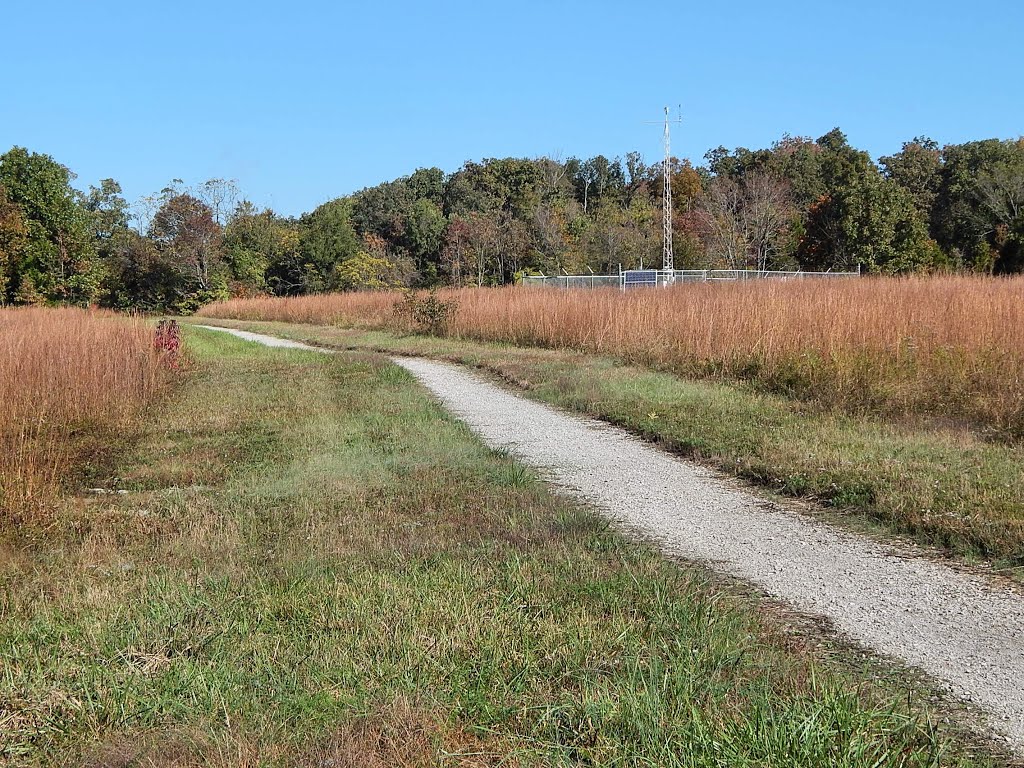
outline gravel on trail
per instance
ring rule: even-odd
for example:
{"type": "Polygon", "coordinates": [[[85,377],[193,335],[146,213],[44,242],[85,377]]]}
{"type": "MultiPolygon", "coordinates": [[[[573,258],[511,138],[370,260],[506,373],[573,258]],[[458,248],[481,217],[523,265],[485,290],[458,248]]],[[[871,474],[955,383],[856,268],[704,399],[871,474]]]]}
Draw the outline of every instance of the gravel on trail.
{"type": "MultiPolygon", "coordinates": [[[[455,365],[414,358],[396,358],[394,362],[409,371],[491,447],[506,450],[539,470],[565,492],[592,505],[618,525],[656,543],[665,552],[755,584],[767,594],[803,612],[823,618],[848,639],[925,671],[954,695],[988,712],[991,724],[1019,754],[1024,754],[1024,596],[998,582],[930,560],[906,544],[884,544],[834,527],[743,490],[736,481],[671,455],[605,423],[572,415],[516,395],[455,365]]],[[[232,329],[216,328],[253,341],[298,348],[318,348],[232,329]]]]}

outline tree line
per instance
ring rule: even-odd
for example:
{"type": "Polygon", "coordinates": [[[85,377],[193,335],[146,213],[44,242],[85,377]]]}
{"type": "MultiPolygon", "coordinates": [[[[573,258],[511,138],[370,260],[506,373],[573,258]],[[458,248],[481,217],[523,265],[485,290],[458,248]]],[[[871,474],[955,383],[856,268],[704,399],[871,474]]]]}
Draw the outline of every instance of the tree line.
{"type": "MultiPolygon", "coordinates": [[[[213,179],[189,189],[179,180],[130,207],[113,178],[83,193],[72,187],[73,173],[50,156],[15,147],[0,157],[0,304],[96,304],[118,309],[188,312],[217,298],[262,294],[286,295],[405,286],[510,284],[523,274],[602,273],[661,263],[662,164],[647,165],[635,151],[622,158],[507,158],[468,162],[451,175],[432,167],[328,202],[295,219],[252,205],[231,181],[213,179]]],[[[676,268],[851,270],[888,274],[937,271],[1012,273],[1024,271],[1024,139],[976,141],[940,147],[928,138],[916,138],[877,163],[836,129],[816,140],[786,136],[766,149],[711,149],[699,167],[676,159],[670,164],[676,268]]]]}

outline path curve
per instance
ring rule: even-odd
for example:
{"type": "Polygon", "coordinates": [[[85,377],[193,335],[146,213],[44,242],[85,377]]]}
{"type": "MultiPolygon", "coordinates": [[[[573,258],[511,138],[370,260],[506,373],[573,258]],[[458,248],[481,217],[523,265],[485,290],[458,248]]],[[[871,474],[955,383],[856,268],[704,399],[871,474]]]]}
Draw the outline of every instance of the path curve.
{"type": "MultiPolygon", "coordinates": [[[[563,489],[597,507],[612,520],[657,542],[664,551],[754,583],[769,594],[805,612],[825,617],[844,635],[868,647],[916,666],[946,685],[953,694],[989,712],[993,727],[1004,734],[1017,752],[1024,754],[1024,597],[990,581],[908,553],[905,548],[885,545],[829,526],[743,491],[730,481],[709,470],[676,457],[604,423],[575,416],[513,394],[457,366],[415,358],[398,358],[393,361],[408,370],[491,446],[509,451],[526,463],[539,468],[563,489]]],[[[314,347],[233,329],[215,328],[261,343],[323,351],[314,347]]]]}

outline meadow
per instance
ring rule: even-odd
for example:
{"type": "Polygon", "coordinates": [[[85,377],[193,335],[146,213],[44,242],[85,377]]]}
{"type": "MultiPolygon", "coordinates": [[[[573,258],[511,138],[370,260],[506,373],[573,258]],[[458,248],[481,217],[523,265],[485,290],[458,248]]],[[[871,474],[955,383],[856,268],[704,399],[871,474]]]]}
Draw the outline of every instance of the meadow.
{"type": "MultiPolygon", "coordinates": [[[[847,413],[875,415],[898,420],[925,418],[947,425],[968,427],[990,439],[1014,442],[1024,436],[1024,304],[1024,278],[945,276],[834,281],[803,281],[684,285],[653,291],[523,289],[519,287],[441,291],[440,298],[459,304],[447,333],[456,338],[589,352],[690,378],[749,383],[760,390],[847,413]]],[[[395,292],[362,292],[287,298],[242,299],[210,305],[199,312],[202,317],[315,324],[399,331],[410,330],[409,321],[392,310],[402,295],[395,292]]]]}
{"type": "Polygon", "coordinates": [[[188,330],[189,373],[148,419],[115,468],[125,494],[98,495],[66,510],[43,542],[11,542],[0,566],[0,765],[287,766],[650,766],[741,765],[925,767],[1005,765],[946,719],[952,716],[911,681],[810,635],[795,634],[783,612],[701,570],[666,561],[656,550],[618,535],[600,516],[555,494],[531,469],[483,445],[405,372],[373,353],[323,354],[265,348],[210,331],[188,330]]]}
{"type": "Polygon", "coordinates": [[[37,516],[53,505],[63,487],[80,482],[91,469],[104,461],[117,437],[161,391],[171,375],[166,356],[155,348],[154,327],[143,320],[102,312],[73,309],[18,308],[0,309],[0,523],[18,522],[37,516]]]}
{"type": "Polygon", "coordinates": [[[443,335],[423,335],[396,307],[406,303],[401,294],[381,292],[247,300],[209,306],[202,314],[226,324],[339,349],[364,349],[445,359],[483,369],[534,398],[621,425],[680,454],[786,495],[810,499],[834,511],[836,522],[886,534],[905,534],[947,553],[1024,579],[1024,444],[1021,433],[1024,403],[1024,342],[1016,331],[1024,320],[1024,278],[938,277],[930,279],[868,279],[844,281],[693,285],[653,291],[564,291],[540,288],[471,289],[438,293],[438,299],[459,304],[443,335]]]}

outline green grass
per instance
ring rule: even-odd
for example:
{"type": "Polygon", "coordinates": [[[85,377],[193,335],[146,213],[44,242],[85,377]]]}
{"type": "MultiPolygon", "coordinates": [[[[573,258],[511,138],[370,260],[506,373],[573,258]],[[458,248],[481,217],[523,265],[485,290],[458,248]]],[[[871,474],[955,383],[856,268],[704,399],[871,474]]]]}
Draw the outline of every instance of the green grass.
{"type": "Polygon", "coordinates": [[[529,469],[484,447],[403,371],[370,354],[323,355],[261,348],[215,332],[188,331],[193,370],[107,480],[131,493],[81,498],[52,527],[6,532],[0,540],[0,762],[21,765],[300,765],[917,766],[990,764],[938,729],[918,694],[816,658],[748,598],[729,596],[698,571],[677,566],[612,532],[599,517],[551,494],[529,469]]]}
{"type": "Polygon", "coordinates": [[[968,431],[951,428],[922,428],[821,411],[808,405],[741,386],[688,380],[587,354],[516,347],[415,336],[400,337],[380,332],[358,332],[335,327],[202,320],[340,348],[368,349],[448,359],[484,369],[537,399],[618,424],[676,452],[787,495],[817,500],[832,509],[834,519],[858,528],[907,534],[965,560],[990,563],[1006,576],[1024,577],[1024,446],[986,441],[968,431]]]}

